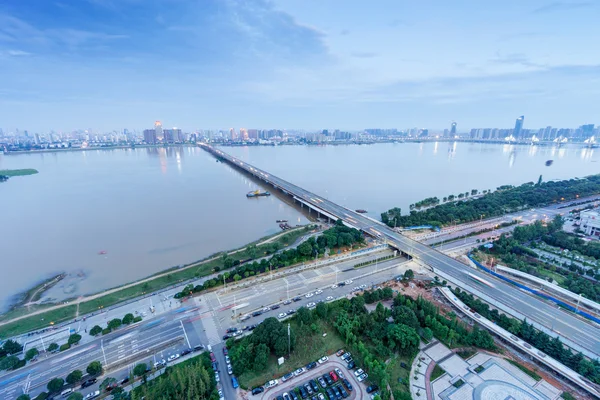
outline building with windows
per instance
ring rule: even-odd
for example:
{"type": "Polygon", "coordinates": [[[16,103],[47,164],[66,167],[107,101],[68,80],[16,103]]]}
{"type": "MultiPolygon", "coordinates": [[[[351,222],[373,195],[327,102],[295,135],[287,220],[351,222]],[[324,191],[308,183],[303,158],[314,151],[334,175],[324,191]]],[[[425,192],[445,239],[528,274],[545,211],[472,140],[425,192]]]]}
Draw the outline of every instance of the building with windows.
{"type": "Polygon", "coordinates": [[[600,212],[597,210],[586,210],[580,212],[580,229],[585,232],[586,235],[595,237],[600,239],[600,212]]]}
{"type": "Polygon", "coordinates": [[[516,139],[520,139],[522,137],[523,131],[524,116],[520,116],[520,117],[516,119],[514,131],[513,129],[513,135],[516,139]]]}
{"type": "Polygon", "coordinates": [[[156,144],[157,142],[156,130],[154,129],[146,129],[143,131],[144,141],[147,144],[156,144]]]}

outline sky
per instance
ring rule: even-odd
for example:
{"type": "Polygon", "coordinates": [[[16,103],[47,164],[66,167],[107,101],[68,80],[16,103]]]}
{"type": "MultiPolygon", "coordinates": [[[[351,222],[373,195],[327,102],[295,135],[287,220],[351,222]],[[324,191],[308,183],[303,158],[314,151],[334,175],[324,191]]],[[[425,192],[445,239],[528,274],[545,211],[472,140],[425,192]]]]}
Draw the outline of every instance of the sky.
{"type": "Polygon", "coordinates": [[[67,131],[78,129],[113,130],[151,128],[155,120],[187,130],[235,127],[297,129],[446,128],[455,120],[460,131],[485,127],[512,127],[518,115],[525,115],[525,128],[554,127],[576,127],[587,122],[599,124],[600,66],[599,1],[505,0],[501,1],[307,0],[3,0],[0,4],[0,125],[4,130],[67,131]]]}

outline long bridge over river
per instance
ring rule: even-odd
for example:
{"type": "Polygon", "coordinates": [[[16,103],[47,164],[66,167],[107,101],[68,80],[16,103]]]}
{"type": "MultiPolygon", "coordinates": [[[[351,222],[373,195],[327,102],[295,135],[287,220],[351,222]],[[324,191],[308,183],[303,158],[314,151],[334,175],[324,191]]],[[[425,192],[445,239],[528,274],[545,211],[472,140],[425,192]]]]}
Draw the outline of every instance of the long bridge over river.
{"type": "Polygon", "coordinates": [[[519,319],[526,319],[537,328],[555,336],[559,336],[565,344],[591,358],[598,358],[600,354],[600,330],[598,326],[560,309],[554,304],[544,301],[513,286],[473,268],[426,245],[406,237],[383,224],[359,213],[348,209],[320,196],[282,179],[209,145],[201,144],[202,148],[239,170],[249,174],[291,197],[296,201],[327,217],[335,220],[340,219],[347,225],[360,230],[373,237],[383,240],[389,245],[432,269],[438,275],[449,282],[481,298],[497,308],[519,319]]]}

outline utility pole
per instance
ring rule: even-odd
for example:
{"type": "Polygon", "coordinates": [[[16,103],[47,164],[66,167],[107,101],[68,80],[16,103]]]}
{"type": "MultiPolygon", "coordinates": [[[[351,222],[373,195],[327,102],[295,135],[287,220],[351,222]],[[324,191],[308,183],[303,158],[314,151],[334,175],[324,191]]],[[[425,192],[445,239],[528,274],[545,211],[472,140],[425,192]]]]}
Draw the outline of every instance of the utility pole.
{"type": "Polygon", "coordinates": [[[291,336],[290,325],[288,322],[288,358],[290,358],[291,350],[291,336]]]}

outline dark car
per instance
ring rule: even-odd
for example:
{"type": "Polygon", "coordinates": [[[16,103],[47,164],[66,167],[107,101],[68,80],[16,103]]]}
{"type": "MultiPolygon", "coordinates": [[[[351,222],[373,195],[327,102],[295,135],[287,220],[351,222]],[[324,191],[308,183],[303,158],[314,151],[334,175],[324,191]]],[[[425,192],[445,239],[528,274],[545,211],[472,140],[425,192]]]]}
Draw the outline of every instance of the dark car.
{"type": "Polygon", "coordinates": [[[237,328],[233,327],[229,328],[225,331],[228,333],[233,333],[237,332],[237,328]]]}
{"type": "Polygon", "coordinates": [[[289,393],[293,400],[299,400],[299,396],[297,395],[296,391],[292,389],[289,393]]]}
{"type": "Polygon", "coordinates": [[[233,335],[231,334],[226,334],[221,338],[224,340],[226,340],[233,337],[233,335]]]}
{"type": "Polygon", "coordinates": [[[325,380],[327,384],[327,385],[331,386],[333,384],[333,380],[332,379],[328,374],[324,374],[323,377],[325,380]]]}
{"type": "Polygon", "coordinates": [[[85,381],[81,384],[81,387],[82,389],[90,386],[96,383],[97,379],[96,378],[92,378],[85,381]]]}
{"type": "Polygon", "coordinates": [[[218,362],[213,362],[212,365],[213,370],[216,371],[218,370],[218,362]]]}
{"type": "Polygon", "coordinates": [[[296,297],[294,298],[293,299],[294,302],[297,302],[303,299],[300,297],[296,297]]]}
{"type": "Polygon", "coordinates": [[[355,368],[356,365],[354,361],[350,361],[352,362],[348,363],[348,369],[352,369],[355,368]]]}
{"type": "Polygon", "coordinates": [[[342,396],[341,397],[341,392],[339,390],[338,386],[333,386],[332,389],[335,395],[336,399],[340,399],[342,396]]]}
{"type": "Polygon", "coordinates": [[[280,307],[280,305],[278,304],[274,304],[276,305],[271,306],[271,310],[279,309],[280,307]]]}
{"type": "Polygon", "coordinates": [[[228,351],[227,347],[223,347],[223,351],[222,349],[224,355],[228,355],[228,351]]]}
{"type": "Polygon", "coordinates": [[[324,377],[318,377],[318,379],[317,379],[320,385],[324,388],[326,388],[327,385],[324,379],[322,378],[324,377]]]}
{"type": "Polygon", "coordinates": [[[349,395],[347,391],[346,393],[346,390],[341,386],[339,386],[339,391],[340,391],[343,398],[347,398],[349,395]]]}
{"type": "Polygon", "coordinates": [[[338,286],[344,286],[347,284],[344,282],[340,282],[339,281],[338,286]]]}
{"type": "Polygon", "coordinates": [[[258,325],[256,324],[252,325],[251,324],[248,328],[249,331],[251,331],[255,329],[258,325]]]}
{"type": "Polygon", "coordinates": [[[302,399],[306,399],[307,395],[308,397],[308,393],[307,391],[303,386],[299,386],[298,389],[302,398],[302,399]]]}
{"type": "Polygon", "coordinates": [[[128,378],[130,377],[127,377],[123,379],[120,383],[120,385],[124,385],[128,383],[130,379],[128,378]]]}
{"type": "Polygon", "coordinates": [[[278,400],[284,400],[284,399],[281,395],[277,396],[276,400],[277,399],[278,400]]]}
{"type": "Polygon", "coordinates": [[[312,362],[306,365],[306,367],[307,370],[310,370],[316,367],[317,365],[317,363],[316,362],[312,362]]]}
{"type": "Polygon", "coordinates": [[[262,313],[262,311],[256,311],[252,313],[252,316],[255,317],[260,316],[262,313]]]}
{"type": "Polygon", "coordinates": [[[319,387],[315,380],[310,380],[309,383],[312,388],[314,393],[317,393],[319,391],[319,387]]]}
{"type": "Polygon", "coordinates": [[[262,387],[256,387],[252,389],[252,395],[256,395],[261,393],[264,392],[264,388],[262,387]]]}
{"type": "Polygon", "coordinates": [[[343,379],[343,381],[342,381],[348,390],[348,391],[352,391],[353,389],[352,385],[351,384],[347,379],[343,379]]]}
{"type": "Polygon", "coordinates": [[[373,384],[373,385],[368,386],[366,389],[367,393],[370,393],[378,390],[379,389],[378,386],[373,384]]]}
{"type": "Polygon", "coordinates": [[[191,353],[192,351],[192,349],[186,349],[182,351],[180,355],[183,356],[184,356],[191,353]]]}
{"type": "Polygon", "coordinates": [[[296,311],[295,309],[291,309],[287,311],[287,314],[290,315],[294,314],[296,311]]]}
{"type": "Polygon", "coordinates": [[[331,388],[327,388],[326,392],[328,396],[329,400],[335,400],[336,397],[332,389],[331,388]]]}
{"type": "Polygon", "coordinates": [[[204,349],[204,346],[200,344],[198,345],[196,345],[193,350],[196,351],[200,351],[204,349]]]}

